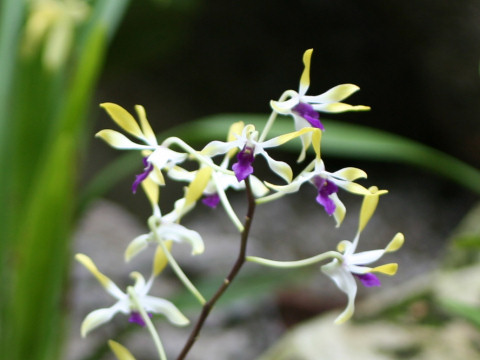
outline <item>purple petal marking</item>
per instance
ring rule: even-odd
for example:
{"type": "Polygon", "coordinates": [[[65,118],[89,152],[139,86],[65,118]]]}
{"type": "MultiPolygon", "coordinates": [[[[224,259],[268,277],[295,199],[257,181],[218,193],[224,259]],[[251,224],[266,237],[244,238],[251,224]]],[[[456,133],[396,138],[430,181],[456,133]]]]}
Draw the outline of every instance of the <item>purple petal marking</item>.
{"type": "Polygon", "coordinates": [[[243,180],[253,173],[253,169],[252,164],[254,160],[254,149],[246,145],[237,155],[237,161],[232,167],[236,177],[239,182],[243,180]]]}
{"type": "Polygon", "coordinates": [[[329,196],[334,193],[338,193],[338,189],[337,185],[330,181],[319,176],[316,176],[313,180],[314,185],[317,187],[318,193],[316,200],[319,204],[323,206],[328,215],[332,215],[335,212],[336,206],[333,200],[329,196]]]}
{"type": "Polygon", "coordinates": [[[325,129],[323,125],[319,120],[320,116],[318,112],[314,110],[312,106],[310,104],[306,103],[299,102],[296,106],[292,108],[292,111],[302,117],[310,123],[313,127],[318,128],[322,130],[326,130],[325,129]]]}
{"type": "Polygon", "coordinates": [[[379,279],[375,274],[371,273],[368,273],[364,274],[354,274],[366,288],[367,287],[381,286],[381,283],[379,279]]]}
{"type": "Polygon", "coordinates": [[[212,193],[214,194],[207,195],[202,199],[202,203],[211,208],[216,208],[216,207],[220,201],[220,198],[218,194],[216,193],[212,193]]]}
{"type": "MultiPolygon", "coordinates": [[[[145,328],[146,324],[142,317],[140,313],[135,311],[132,311],[129,318],[129,322],[138,324],[139,325],[145,328]]],[[[152,314],[150,313],[148,313],[148,315],[151,319],[152,318],[152,314]]]]}
{"type": "Polygon", "coordinates": [[[145,167],[143,172],[135,177],[135,180],[132,185],[132,192],[135,194],[139,185],[146,179],[153,169],[154,168],[152,163],[149,163],[146,157],[144,157],[142,161],[145,167]]]}

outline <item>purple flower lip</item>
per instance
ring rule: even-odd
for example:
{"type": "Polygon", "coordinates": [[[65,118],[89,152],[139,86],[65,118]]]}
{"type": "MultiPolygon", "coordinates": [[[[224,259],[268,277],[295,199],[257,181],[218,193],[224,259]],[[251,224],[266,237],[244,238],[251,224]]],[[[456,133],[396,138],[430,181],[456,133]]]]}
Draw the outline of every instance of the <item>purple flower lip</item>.
{"type": "Polygon", "coordinates": [[[243,180],[253,173],[253,168],[252,164],[254,160],[254,148],[245,145],[245,146],[237,155],[237,161],[232,167],[236,177],[239,182],[243,180]]]}
{"type": "Polygon", "coordinates": [[[326,130],[325,129],[323,125],[319,119],[320,117],[319,113],[313,109],[313,108],[310,104],[299,102],[296,106],[292,108],[292,111],[300,116],[309,122],[312,126],[313,127],[318,128],[322,130],[326,130]]]}
{"type": "MultiPolygon", "coordinates": [[[[129,322],[138,324],[139,325],[145,328],[146,324],[142,317],[140,313],[135,311],[132,311],[129,318],[129,322]]],[[[151,319],[152,318],[152,314],[150,313],[148,313],[148,315],[151,319]]]]}
{"type": "Polygon", "coordinates": [[[207,195],[202,199],[202,203],[211,208],[216,208],[216,207],[220,201],[220,198],[218,194],[216,193],[214,193],[212,194],[207,195]]]}
{"type": "Polygon", "coordinates": [[[153,164],[149,162],[148,161],[146,157],[144,157],[142,161],[145,167],[143,172],[141,174],[137,175],[136,176],[135,180],[132,185],[132,192],[135,194],[139,185],[144,181],[153,170],[153,164]]]}
{"type": "Polygon", "coordinates": [[[332,215],[335,212],[336,206],[334,202],[329,196],[338,192],[338,186],[332,182],[319,176],[315,176],[313,180],[314,185],[317,187],[318,193],[316,200],[319,204],[323,206],[328,215],[332,215]]]}
{"type": "Polygon", "coordinates": [[[367,287],[381,286],[381,283],[378,277],[374,274],[370,273],[365,273],[367,274],[354,274],[366,288],[367,287]]]}

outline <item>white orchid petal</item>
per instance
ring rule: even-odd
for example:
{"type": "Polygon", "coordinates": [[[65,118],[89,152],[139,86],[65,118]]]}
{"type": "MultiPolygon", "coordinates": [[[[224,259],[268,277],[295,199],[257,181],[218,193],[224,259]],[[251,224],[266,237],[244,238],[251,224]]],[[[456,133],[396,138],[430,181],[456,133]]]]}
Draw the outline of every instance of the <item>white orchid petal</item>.
{"type": "Polygon", "coordinates": [[[342,223],[345,217],[346,212],[346,208],[342,201],[337,197],[339,196],[335,193],[330,195],[330,197],[333,201],[336,207],[334,212],[333,215],[336,222],[336,227],[338,228],[342,223]]]}
{"type": "Polygon", "coordinates": [[[158,229],[158,235],[164,240],[172,240],[181,243],[185,242],[190,244],[192,247],[192,255],[200,254],[204,252],[204,245],[203,240],[199,233],[195,231],[188,229],[182,225],[174,223],[168,224],[162,224],[158,229]]]}
{"type": "Polygon", "coordinates": [[[98,132],[95,136],[101,138],[111,146],[114,148],[118,149],[147,150],[152,148],[145,145],[140,145],[135,143],[130,140],[124,135],[114,130],[109,129],[105,129],[98,132]]]}
{"type": "Polygon", "coordinates": [[[321,267],[322,272],[323,272],[331,278],[340,290],[347,294],[348,300],[347,306],[343,312],[336,318],[335,323],[339,324],[345,322],[353,315],[354,311],[354,302],[357,290],[357,285],[354,278],[352,274],[341,265],[338,260],[334,260],[334,261],[321,267]]]}
{"type": "Polygon", "coordinates": [[[104,308],[95,310],[89,313],[83,321],[81,325],[81,334],[83,338],[91,331],[101,325],[110,321],[116,313],[121,312],[125,312],[123,307],[119,302],[113,306],[109,308],[104,308]]]}
{"type": "Polygon", "coordinates": [[[144,234],[137,237],[131,241],[127,248],[125,252],[125,261],[128,262],[139,253],[145,249],[148,245],[148,243],[152,236],[152,234],[144,234]]]}
{"type": "Polygon", "coordinates": [[[341,101],[345,99],[360,89],[358,86],[351,84],[342,84],[334,87],[319,95],[313,96],[304,96],[302,99],[309,103],[314,104],[334,103],[341,101]]]}
{"type": "MultiPolygon", "coordinates": [[[[256,177],[252,175],[251,174],[250,179],[252,191],[255,197],[261,197],[266,195],[269,191],[268,187],[266,187],[262,181],[261,181],[256,177]]],[[[239,183],[237,180],[237,184],[245,184],[243,183],[245,182],[239,183]]]]}
{"type": "Polygon", "coordinates": [[[271,170],[281,177],[288,183],[292,182],[293,173],[292,169],[290,167],[287,163],[280,161],[275,160],[269,156],[265,151],[261,153],[267,161],[268,164],[271,170]]]}
{"type": "Polygon", "coordinates": [[[190,182],[195,178],[196,171],[188,171],[183,168],[179,166],[175,166],[168,170],[168,175],[171,179],[179,181],[183,181],[190,182]]]}
{"type": "Polygon", "coordinates": [[[131,273],[130,272],[130,277],[135,280],[133,287],[134,292],[140,296],[147,295],[145,294],[149,291],[151,284],[149,281],[148,287],[143,275],[136,271],[135,271],[131,273]]]}
{"type": "Polygon", "coordinates": [[[299,102],[299,97],[297,93],[297,96],[291,98],[285,101],[277,101],[271,100],[270,103],[271,108],[276,112],[284,115],[291,114],[292,110],[299,102]]]}
{"type": "Polygon", "coordinates": [[[189,321],[180,311],[173,303],[167,300],[156,297],[151,296],[147,296],[142,299],[142,304],[147,312],[151,312],[165,315],[170,322],[176,325],[181,326],[189,325],[189,321]]]}
{"type": "Polygon", "coordinates": [[[385,250],[377,249],[379,250],[373,250],[356,253],[349,256],[348,259],[349,264],[359,265],[363,265],[372,263],[378,260],[385,254],[385,250]]]}
{"type": "Polygon", "coordinates": [[[239,141],[225,142],[214,140],[206,145],[201,151],[200,154],[206,156],[212,157],[220,154],[224,154],[237,147],[238,149],[239,141]]]}
{"type": "Polygon", "coordinates": [[[371,109],[369,106],[357,105],[353,106],[345,103],[335,102],[337,103],[319,104],[313,104],[312,106],[316,111],[332,113],[338,113],[350,111],[367,111],[371,109]]]}

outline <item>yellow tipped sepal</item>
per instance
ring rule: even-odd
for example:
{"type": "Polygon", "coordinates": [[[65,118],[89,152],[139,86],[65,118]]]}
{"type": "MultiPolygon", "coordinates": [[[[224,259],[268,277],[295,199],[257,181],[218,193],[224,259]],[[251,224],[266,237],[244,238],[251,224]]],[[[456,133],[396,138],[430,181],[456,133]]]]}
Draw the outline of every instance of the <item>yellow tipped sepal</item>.
{"type": "Polygon", "coordinates": [[[87,256],[83,254],[76,254],[74,258],[87,268],[97,279],[101,284],[103,287],[107,288],[109,284],[113,283],[112,282],[109,278],[100,272],[92,260],[87,256]]]}

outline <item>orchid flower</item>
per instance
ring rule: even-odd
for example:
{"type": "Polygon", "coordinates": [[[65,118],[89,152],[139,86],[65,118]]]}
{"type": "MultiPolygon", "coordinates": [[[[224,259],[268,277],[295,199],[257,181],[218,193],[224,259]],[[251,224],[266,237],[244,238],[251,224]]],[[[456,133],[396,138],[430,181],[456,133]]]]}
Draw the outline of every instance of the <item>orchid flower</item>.
{"type": "Polygon", "coordinates": [[[153,214],[148,221],[150,232],[136,237],[127,247],[125,254],[125,261],[129,261],[140,252],[146,249],[149,244],[156,244],[156,248],[155,263],[159,273],[168,264],[186,287],[197,299],[201,304],[205,304],[205,299],[184,273],[170,252],[173,242],[182,243],[182,242],[189,243],[192,247],[192,255],[203,254],[204,248],[203,240],[198,232],[188,229],[179,223],[182,217],[193,208],[201,193],[198,190],[198,183],[203,181],[202,177],[197,177],[187,188],[185,192],[185,196],[175,202],[173,211],[163,216],[158,205],[159,190],[157,185],[151,179],[147,179],[141,184],[153,209],[153,214]]]}
{"type": "Polygon", "coordinates": [[[136,105],[135,108],[140,121],[140,126],[135,120],[133,116],[126,110],[117,104],[109,103],[100,104],[107,112],[110,116],[124,131],[142,141],[145,144],[138,144],[132,141],[122,134],[114,130],[106,129],[97,133],[96,136],[101,138],[111,146],[117,149],[126,149],[141,150],[144,156],[143,162],[145,167],[143,172],[137,176],[132,186],[132,192],[136,192],[138,185],[143,182],[146,178],[151,178],[156,183],[160,185],[164,185],[164,178],[161,172],[162,169],[171,167],[183,162],[187,157],[187,153],[182,153],[174,151],[162,144],[158,144],[156,137],[147,119],[145,110],[141,105],[136,105]]]}
{"type": "MultiPolygon", "coordinates": [[[[298,91],[290,90],[285,91],[278,101],[271,100],[270,104],[272,108],[277,114],[290,115],[294,118],[294,124],[297,131],[306,127],[312,127],[324,130],[324,127],[320,120],[320,116],[318,112],[337,113],[352,111],[362,111],[371,109],[367,106],[359,105],[354,106],[341,102],[359,89],[358,86],[351,84],[343,84],[334,87],[322,94],[314,96],[306,95],[310,85],[310,65],[313,49],[308,49],[303,56],[304,69],[301,77],[298,91]]],[[[311,132],[301,136],[303,148],[298,161],[302,161],[305,156],[305,152],[309,145],[311,140],[311,132]]]]}
{"type": "Polygon", "coordinates": [[[289,165],[284,162],[275,160],[269,155],[265,149],[275,147],[285,143],[308,132],[317,131],[313,128],[305,128],[295,132],[289,133],[264,141],[258,141],[258,133],[252,123],[244,127],[240,135],[236,134],[236,139],[227,142],[217,141],[213,141],[206,145],[201,152],[202,155],[212,157],[220,154],[224,154],[235,149],[241,150],[237,155],[237,161],[232,167],[234,173],[238,181],[242,181],[254,172],[253,161],[257,155],[263,155],[272,171],[289,183],[292,178],[292,171],[289,165]]]}
{"type": "Polygon", "coordinates": [[[135,281],[134,285],[128,288],[133,292],[136,299],[132,299],[132,296],[127,292],[121,291],[115,283],[102,273],[98,269],[92,260],[87,256],[83,254],[78,254],[74,257],[92,273],[109,294],[113,296],[117,301],[114,305],[108,308],[97,309],[88,314],[82,323],[81,328],[81,334],[84,337],[91,331],[101,325],[108,322],[118,313],[123,313],[129,315],[129,321],[136,323],[142,326],[146,326],[146,320],[140,315],[143,310],[150,315],[156,313],[165,315],[170,322],[176,325],[181,326],[187,325],[189,321],[178,309],[174,304],[167,300],[160,298],[148,295],[156,275],[154,271],[147,282],[141,274],[137,272],[132,272],[131,276],[135,281]],[[143,308],[139,309],[138,305],[143,308]]]}
{"type": "Polygon", "coordinates": [[[151,179],[147,179],[141,184],[150,202],[153,209],[153,214],[149,223],[151,228],[149,233],[140,235],[131,241],[125,252],[125,260],[129,261],[151,243],[159,245],[162,242],[167,244],[172,241],[179,243],[189,243],[192,247],[192,255],[197,255],[204,252],[204,243],[202,237],[198,232],[189,229],[179,223],[181,218],[189,211],[193,208],[196,200],[199,196],[198,194],[192,194],[195,190],[195,183],[187,188],[185,197],[180,199],[175,202],[173,210],[169,213],[162,216],[158,203],[159,194],[157,185],[151,179]]]}
{"type": "MultiPolygon", "coordinates": [[[[239,181],[234,173],[215,171],[213,168],[209,167],[207,182],[203,183],[204,187],[202,191],[204,196],[202,202],[208,207],[215,208],[222,199],[226,199],[225,191],[230,188],[237,190],[241,190],[245,188],[245,184],[239,181]]],[[[191,183],[198,175],[199,171],[207,171],[204,166],[203,170],[189,171],[177,166],[169,170],[168,175],[172,178],[179,181],[185,181],[191,183]]],[[[256,197],[264,196],[269,190],[257,177],[251,176],[252,191],[256,197]]],[[[227,137],[227,142],[235,140],[238,135],[240,135],[244,127],[243,122],[236,122],[231,125],[227,137]]],[[[224,158],[219,166],[222,169],[227,170],[230,160],[239,149],[234,148],[225,154],[224,158]]]]}
{"type": "Polygon", "coordinates": [[[378,260],[386,253],[398,250],[404,244],[404,235],[398,232],[384,249],[380,249],[355,253],[361,233],[371,217],[377,205],[379,195],[386,193],[386,191],[380,191],[375,187],[369,188],[370,194],[365,196],[360,213],[358,230],[356,236],[352,242],[344,240],[339,243],[337,249],[341,254],[340,258],[336,257],[329,263],[321,267],[321,270],[333,280],[340,290],[347,294],[348,300],[347,308],[336,318],[335,323],[342,323],[346,321],[353,315],[354,309],[354,302],[357,291],[357,286],[355,276],[365,287],[380,286],[380,280],[374,273],[380,273],[388,275],[393,275],[397,272],[398,265],[395,263],[386,264],[374,267],[369,267],[368,265],[378,260]]]}
{"type": "Polygon", "coordinates": [[[277,192],[263,198],[257,199],[257,203],[263,203],[280,197],[287,194],[297,192],[304,183],[309,182],[316,187],[317,191],[316,201],[323,206],[328,215],[333,215],[336,221],[337,227],[342,223],[346,212],[346,208],[337,195],[339,188],[355,194],[364,195],[371,194],[368,190],[354,181],[360,178],[366,178],[367,174],[362,170],[357,168],[351,167],[344,168],[332,173],[325,170],[325,166],[320,154],[320,146],[321,132],[317,132],[313,138],[313,147],[317,157],[290,183],[286,185],[275,185],[267,183],[266,185],[277,192]]]}

